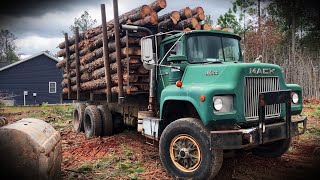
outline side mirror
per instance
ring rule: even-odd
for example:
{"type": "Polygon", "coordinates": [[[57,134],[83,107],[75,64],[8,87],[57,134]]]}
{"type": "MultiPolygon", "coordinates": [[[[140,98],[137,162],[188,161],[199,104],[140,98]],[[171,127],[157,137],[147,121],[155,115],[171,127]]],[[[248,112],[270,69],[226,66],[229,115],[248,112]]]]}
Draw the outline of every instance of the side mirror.
{"type": "Polygon", "coordinates": [[[153,43],[151,38],[144,38],[146,39],[141,39],[141,59],[145,68],[149,70],[151,70],[153,67],[155,63],[153,52],[153,43]]]}

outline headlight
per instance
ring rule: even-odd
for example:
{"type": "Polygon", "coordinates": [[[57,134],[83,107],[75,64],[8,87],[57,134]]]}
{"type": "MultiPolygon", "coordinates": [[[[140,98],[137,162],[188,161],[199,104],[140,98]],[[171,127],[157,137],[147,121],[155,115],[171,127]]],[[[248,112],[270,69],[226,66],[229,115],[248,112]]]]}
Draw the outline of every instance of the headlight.
{"type": "Polygon", "coordinates": [[[292,102],[295,104],[297,104],[299,100],[298,94],[296,93],[292,93],[292,102]]]}
{"type": "Polygon", "coordinates": [[[214,101],[214,109],[218,111],[220,111],[221,110],[223,106],[223,102],[221,98],[215,98],[214,101]]]}

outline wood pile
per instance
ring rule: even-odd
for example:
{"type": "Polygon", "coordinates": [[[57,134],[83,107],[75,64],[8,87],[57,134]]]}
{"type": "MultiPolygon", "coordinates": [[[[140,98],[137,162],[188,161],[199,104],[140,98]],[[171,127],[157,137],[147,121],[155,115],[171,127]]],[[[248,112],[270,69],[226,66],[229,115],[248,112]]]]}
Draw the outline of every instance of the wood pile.
{"type": "MultiPolygon", "coordinates": [[[[192,9],[188,7],[159,16],[158,12],[165,8],[167,4],[166,0],[156,0],[148,5],[143,5],[121,15],[119,15],[119,23],[149,27],[153,27],[163,32],[173,30],[187,30],[210,29],[207,24],[200,25],[200,23],[205,17],[203,9],[199,7],[192,9]]],[[[95,90],[100,91],[106,89],[105,70],[103,56],[103,40],[102,25],[101,25],[83,32],[79,36],[78,48],[80,63],[79,71],[80,87],[80,92],[90,92],[95,90]]],[[[143,66],[141,60],[140,39],[148,34],[141,32],[129,33],[127,37],[125,31],[120,31],[120,40],[122,72],[123,76],[124,92],[128,93],[138,91],[143,91],[148,92],[149,88],[149,72],[143,66]]],[[[66,41],[62,42],[57,46],[61,49],[57,53],[57,57],[63,57],[65,58],[57,63],[57,67],[62,70],[64,79],[61,83],[63,89],[62,93],[67,95],[69,90],[68,86],[67,63],[67,50],[69,55],[69,72],[70,88],[73,93],[77,92],[76,77],[76,55],[75,36],[68,39],[68,46],[66,50],[66,41]]],[[[119,93],[116,58],[116,50],[114,24],[114,20],[107,21],[107,31],[108,41],[110,70],[111,76],[111,89],[112,93],[119,93]]]]}
{"type": "Polygon", "coordinates": [[[190,7],[186,7],[176,11],[173,11],[169,13],[163,15],[158,18],[159,23],[158,26],[160,31],[163,32],[175,30],[183,30],[187,31],[194,30],[201,30],[199,29],[206,30],[212,30],[211,26],[207,24],[201,24],[201,22],[205,19],[205,15],[204,11],[202,7],[199,6],[192,9],[190,7]]]}

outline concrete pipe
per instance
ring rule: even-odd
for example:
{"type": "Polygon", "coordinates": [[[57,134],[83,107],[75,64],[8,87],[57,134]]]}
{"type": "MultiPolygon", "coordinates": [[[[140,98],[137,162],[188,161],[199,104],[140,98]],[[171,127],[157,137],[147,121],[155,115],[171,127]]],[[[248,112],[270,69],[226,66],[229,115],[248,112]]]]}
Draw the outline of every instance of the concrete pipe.
{"type": "Polygon", "coordinates": [[[30,118],[26,118],[0,128],[0,164],[1,162],[0,172],[1,178],[16,179],[61,179],[61,166],[62,156],[61,137],[59,132],[54,129],[51,125],[41,120],[30,118]]]}

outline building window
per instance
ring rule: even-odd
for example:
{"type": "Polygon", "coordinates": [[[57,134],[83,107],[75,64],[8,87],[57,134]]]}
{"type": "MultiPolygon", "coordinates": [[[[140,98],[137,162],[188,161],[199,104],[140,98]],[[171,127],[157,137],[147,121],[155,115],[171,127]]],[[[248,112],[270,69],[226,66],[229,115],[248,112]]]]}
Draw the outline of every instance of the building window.
{"type": "Polygon", "coordinates": [[[56,82],[49,82],[49,93],[56,93],[56,82]]]}

